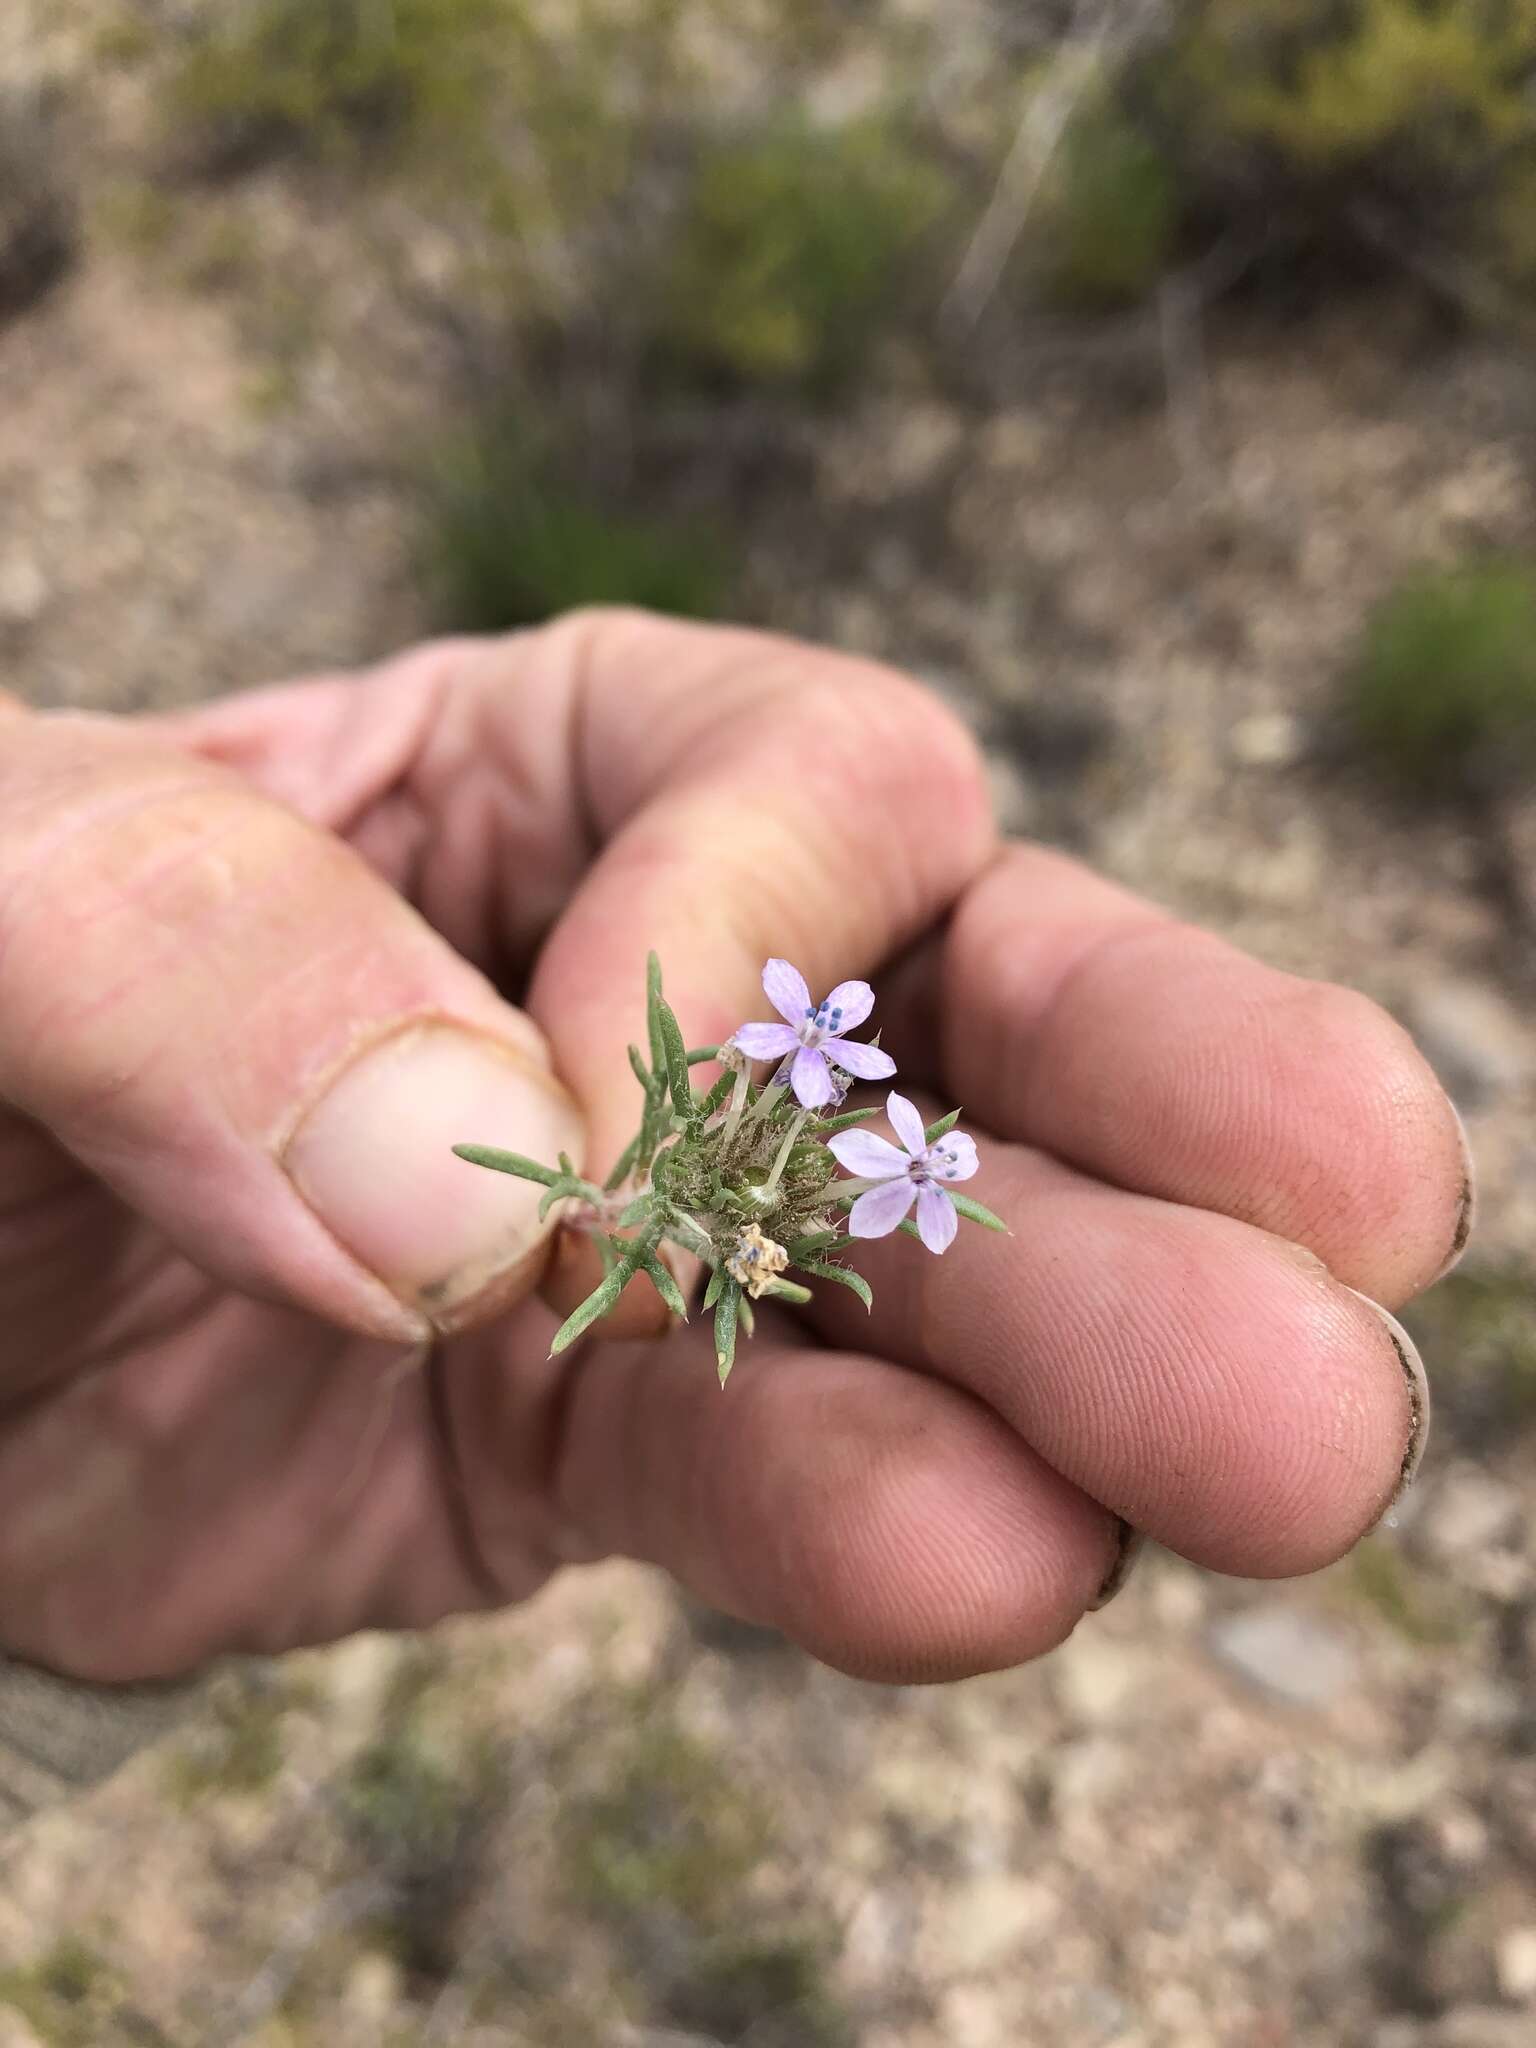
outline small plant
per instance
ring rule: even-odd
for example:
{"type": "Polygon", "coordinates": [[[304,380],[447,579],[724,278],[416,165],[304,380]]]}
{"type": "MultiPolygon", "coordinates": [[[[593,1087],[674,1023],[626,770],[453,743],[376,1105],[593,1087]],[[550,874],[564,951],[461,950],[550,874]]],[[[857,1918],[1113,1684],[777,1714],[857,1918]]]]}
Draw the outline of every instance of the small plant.
{"type": "Polygon", "coordinates": [[[1516,561],[1490,561],[1420,574],[1402,583],[1377,609],[1367,627],[1362,651],[1346,686],[1345,711],[1361,746],[1410,787],[1470,795],[1502,785],[1536,761],[1536,571],[1516,561]]]}
{"type": "Polygon", "coordinates": [[[445,622],[454,629],[491,632],[528,624],[589,604],[624,604],[684,617],[714,617],[723,610],[732,575],[728,555],[716,536],[663,521],[630,516],[589,489],[568,483],[516,425],[494,421],[443,451],[428,472],[421,503],[423,568],[445,622]]]}
{"type": "Polygon", "coordinates": [[[1110,104],[1080,115],[1066,136],[1042,210],[1039,259],[1051,294],[1064,305],[1088,311],[1105,311],[1137,303],[1157,284],[1174,255],[1182,216],[1178,175],[1164,149],[1110,104]]]}
{"type": "Polygon", "coordinates": [[[68,160],[58,135],[38,108],[14,95],[0,98],[0,321],[29,309],[63,279],[77,259],[79,247],[79,211],[64,168],[68,160]]]}
{"type": "Polygon", "coordinates": [[[49,2048],[92,2048],[104,2038],[103,2027],[120,1996],[114,1975],[103,1957],[77,1936],[67,1933],[31,1964],[0,1970],[0,2013],[8,2009],[18,2015],[49,2048]]]}
{"type": "Polygon", "coordinates": [[[194,20],[167,88],[166,111],[183,147],[190,143],[201,167],[216,174],[242,170],[285,150],[322,154],[377,152],[419,140],[479,114],[498,38],[519,31],[525,14],[517,0],[272,0],[241,0],[194,20]]]}
{"type": "Polygon", "coordinates": [[[901,293],[917,251],[948,203],[947,181],[889,121],[874,119],[826,129],[794,117],[753,139],[712,145],[700,157],[662,276],[654,318],[658,350],[681,372],[733,382],[835,390],[860,370],[901,293]]]}
{"type": "Polygon", "coordinates": [[[1448,1429],[1456,1442],[1472,1451],[1485,1451],[1527,1436],[1536,1425],[1536,1267],[1510,1265],[1463,1266],[1440,1283],[1408,1312],[1408,1324],[1422,1348],[1442,1361],[1436,1383],[1437,1426],[1448,1429]]]}
{"type": "Polygon", "coordinates": [[[870,1307],[873,1294],[864,1278],[838,1261],[850,1241],[905,1231],[939,1255],[953,1242],[961,1217],[1000,1232],[1008,1226],[955,1187],[978,1171],[975,1142],[956,1128],[958,1110],[926,1126],[910,1101],[892,1092],[886,1105],[899,1145],[857,1128],[879,1111],[839,1109],[853,1079],[876,1082],[894,1075],[895,1063],[877,1047],[846,1036],[869,1018],[875,998],[866,982],[845,981],[817,1004],[798,970],[780,958],[766,963],[763,987],[782,1022],[743,1024],[724,1045],[688,1050],[663,990],[659,961],[650,955],[647,986],[649,1061],[632,1045],[628,1056],[644,1100],[639,1130],[601,1186],[581,1176],[563,1154],[557,1168],[477,1143],[453,1148],[467,1162],[531,1180],[546,1187],[541,1214],[564,1202],[563,1223],[588,1233],[602,1260],[604,1279],[556,1332],[551,1354],[562,1352],[615,1307],[629,1281],[644,1274],[673,1313],[686,1318],[687,1305],[663,1253],[668,1244],[701,1259],[710,1272],[703,1307],[713,1311],[716,1357],[722,1386],[732,1368],[739,1328],[753,1334],[753,1305],[763,1297],[804,1304],[812,1291],[786,1276],[791,1269],[846,1287],[870,1307]],[[690,1070],[713,1062],[724,1070],[708,1090],[695,1091],[690,1070]],[[774,1060],[773,1077],[760,1088],[749,1078],[752,1062],[774,1060]],[[836,1180],[839,1164],[855,1178],[836,1180]]]}

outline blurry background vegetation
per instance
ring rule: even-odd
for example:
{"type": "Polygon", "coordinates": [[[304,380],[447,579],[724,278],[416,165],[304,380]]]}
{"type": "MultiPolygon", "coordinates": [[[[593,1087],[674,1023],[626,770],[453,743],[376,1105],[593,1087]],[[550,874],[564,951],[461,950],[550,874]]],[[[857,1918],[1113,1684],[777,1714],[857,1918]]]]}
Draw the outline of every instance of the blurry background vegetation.
{"type": "Polygon", "coordinates": [[[1417,1030],[1469,1118],[1486,1171],[1486,1250],[1415,1312],[1440,1384],[1440,1449],[1396,1528],[1283,1606],[1156,1558],[1136,1590],[1046,1667],[938,1698],[854,1687],[629,1578],[495,1637],[482,1626],[425,1649],[366,1643],[229,1685],[185,1744],[0,1862],[0,2044],[482,2042],[760,2048],[1514,2048],[1536,2029],[1536,1568],[1535,1319],[1536,559],[1529,474],[1536,401],[1536,0],[108,0],[25,0],[0,25],[0,652],[40,701],[136,708],[298,664],[362,660],[425,628],[500,630],[594,601],[760,620],[901,660],[947,691],[987,740],[1006,823],[1055,839],[1291,966],[1360,981],[1417,1030]],[[137,1888],[112,1881],[131,1841],[137,1888]]]}

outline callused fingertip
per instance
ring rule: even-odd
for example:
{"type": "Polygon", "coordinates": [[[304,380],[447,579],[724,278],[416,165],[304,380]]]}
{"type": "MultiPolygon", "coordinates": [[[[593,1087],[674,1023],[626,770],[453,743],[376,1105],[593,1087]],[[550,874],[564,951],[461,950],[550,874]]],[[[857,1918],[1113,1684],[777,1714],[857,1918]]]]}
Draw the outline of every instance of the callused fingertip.
{"type": "Polygon", "coordinates": [[[1369,1526],[1373,1527],[1400,1502],[1421,1464],[1428,1439],[1431,1417],[1431,1395],[1427,1373],[1417,1346],[1400,1321],[1390,1311],[1358,1290],[1348,1289],[1383,1325],[1406,1387],[1408,1411],[1408,1430],[1396,1479],[1386,1501],[1369,1526]]]}
{"type": "Polygon", "coordinates": [[[584,1130],[576,1105],[545,1065],[529,1058],[522,1046],[445,1019],[412,1020],[372,1041],[328,1082],[279,1153],[299,1193],[336,1239],[411,1312],[442,1334],[482,1321],[533,1291],[547,1262],[554,1221],[539,1219],[539,1186],[478,1170],[453,1154],[453,1145],[468,1132],[489,1134],[510,1149],[547,1156],[581,1151],[584,1130]]]}
{"type": "Polygon", "coordinates": [[[1451,1243],[1446,1257],[1434,1275],[1430,1284],[1436,1284],[1450,1274],[1460,1263],[1476,1225],[1477,1209],[1476,1165],[1469,1134],[1463,1117],[1453,1103],[1448,1104],[1460,1138],[1462,1164],[1451,1243]]]}

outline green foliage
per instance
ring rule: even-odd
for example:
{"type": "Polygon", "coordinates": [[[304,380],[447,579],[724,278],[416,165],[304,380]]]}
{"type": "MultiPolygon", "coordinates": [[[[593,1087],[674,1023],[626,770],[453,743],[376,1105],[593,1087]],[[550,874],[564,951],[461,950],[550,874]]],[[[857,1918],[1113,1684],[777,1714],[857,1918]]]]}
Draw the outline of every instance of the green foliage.
{"type": "Polygon", "coordinates": [[[660,1715],[635,1720],[610,1762],[604,1782],[570,1806],[564,1830],[567,1880],[584,1907],[621,1920],[662,1912],[681,1918],[693,1931],[727,1926],[741,1904],[740,1892],[773,1844],[768,1811],[744,1785],[727,1759],[660,1715]]]}
{"type": "Polygon", "coordinates": [[[1395,256],[1480,316],[1505,312],[1512,289],[1536,284],[1536,95],[1536,0],[1186,0],[1075,123],[1044,201],[1036,239],[1065,296],[1077,303],[1127,303],[1153,282],[1179,228],[1286,258],[1320,251],[1358,261],[1362,248],[1395,256]]]}
{"type": "Polygon", "coordinates": [[[1479,175],[1501,153],[1536,136],[1536,114],[1526,86],[1536,47],[1536,7],[1525,0],[1302,0],[1205,0],[1191,11],[1177,57],[1176,82],[1208,143],[1258,146],[1303,171],[1319,175],[1371,167],[1417,180],[1425,173],[1479,175]]]}
{"type": "Polygon", "coordinates": [[[536,452],[518,426],[493,418],[474,436],[463,436],[446,446],[427,469],[421,497],[422,562],[445,625],[460,630],[495,631],[526,625],[589,604],[628,604],[679,616],[708,618],[723,610],[732,578],[727,552],[713,534],[629,514],[591,488],[566,481],[554,461],[536,452]]]}
{"type": "Polygon", "coordinates": [[[214,168],[235,168],[281,149],[296,148],[318,153],[394,148],[426,139],[482,114],[497,38],[516,33],[524,21],[521,0],[242,0],[195,18],[166,89],[166,109],[173,125],[196,140],[200,157],[214,168]]]}
{"type": "Polygon", "coordinates": [[[1360,1544],[1340,1568],[1350,1589],[1399,1635],[1410,1642],[1430,1647],[1455,1641],[1460,1630],[1442,1589],[1426,1581],[1405,1558],[1398,1543],[1379,1534],[1360,1544]]]}
{"type": "Polygon", "coordinates": [[[1405,1313],[1410,1327],[1423,1352],[1436,1361],[1435,1401],[1437,1426],[1469,1449],[1480,1450],[1536,1428],[1536,1268],[1514,1263],[1501,1266],[1462,1266],[1405,1313]]]}
{"type": "Polygon", "coordinates": [[[1345,708],[1356,739],[1389,771],[1412,787],[1468,791],[1520,771],[1536,759],[1536,571],[1520,562],[1492,560],[1418,575],[1402,583],[1377,609],[1366,629],[1363,647],[1346,687],[1345,708]]]}
{"type": "Polygon", "coordinates": [[[294,1685],[260,1677],[249,1680],[224,1680],[214,1690],[207,1725],[197,1730],[167,1760],[168,1787],[178,1803],[189,1806],[215,1794],[254,1795],[266,1790],[277,1777],[284,1759],[284,1723],[289,1712],[312,1703],[310,1694],[294,1685]]]}
{"type": "Polygon", "coordinates": [[[444,1980],[460,1963],[459,1919],[482,1880],[489,1840],[507,1805],[508,1764],[500,1745],[464,1720],[461,1703],[435,1697],[434,1667],[407,1659],[397,1675],[381,1715],[378,1736],[358,1754],[338,1795],[342,1825],[387,1885],[387,1899],[376,1923],[376,1936],[414,1975],[444,1980]]]}
{"type": "Polygon", "coordinates": [[[675,370],[737,383],[798,386],[825,393],[841,387],[864,366],[909,277],[916,254],[949,200],[947,181],[892,120],[872,117],[837,127],[818,127],[796,114],[746,141],[718,141],[700,157],[662,276],[653,321],[658,346],[675,370]]]}
{"type": "Polygon", "coordinates": [[[101,2029],[118,1996],[113,1974],[100,1954],[74,1935],[65,1935],[32,1964],[0,1970],[0,2008],[16,2012],[49,2048],[93,2048],[103,2037],[101,2029]]]}
{"type": "Polygon", "coordinates": [[[1104,104],[1077,118],[1065,139],[1043,204],[1038,239],[1040,260],[1051,295],[1066,307],[1094,312],[1124,307],[1142,299],[1167,269],[1175,252],[1181,221],[1180,181],[1172,160],[1152,138],[1112,105],[1104,104]]]}
{"type": "Polygon", "coordinates": [[[726,1936],[704,1947],[670,1989],[666,1999],[667,2018],[725,2042],[751,2041],[752,2048],[851,2048],[856,2035],[848,2013],[827,1982],[830,1952],[825,1941],[791,1931],[777,1938],[770,1934],[726,1936]]]}

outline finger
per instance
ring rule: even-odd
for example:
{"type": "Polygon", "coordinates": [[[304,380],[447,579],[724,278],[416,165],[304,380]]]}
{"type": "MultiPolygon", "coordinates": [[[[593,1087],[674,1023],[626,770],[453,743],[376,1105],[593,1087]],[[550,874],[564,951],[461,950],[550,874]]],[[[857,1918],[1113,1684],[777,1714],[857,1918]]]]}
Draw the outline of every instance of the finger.
{"type": "Polygon", "coordinates": [[[1069,1481],[1143,1531],[1202,1565],[1250,1577],[1309,1572],[1343,1554],[1382,1514],[1417,1447],[1419,1391],[1404,1376],[1413,1364],[1380,1314],[1299,1248],[1238,1221],[1109,1188],[1039,1153],[982,1139],[976,1191],[1012,1225],[1009,1239],[963,1224],[950,1250],[935,1257],[903,1234],[855,1246],[853,1261],[874,1287],[875,1309],[868,1319],[841,1289],[818,1289],[814,1315],[832,1342],[857,1342],[953,1381],[995,1411],[1069,1481]]]}
{"type": "Polygon", "coordinates": [[[707,1336],[696,1326],[657,1347],[603,1344],[585,1354],[571,1392],[554,1490],[559,1513],[594,1552],[615,1551],[662,1565],[701,1598],[743,1618],[777,1628],[828,1664],[861,1677],[906,1682],[937,1681],[1015,1665],[1058,1644],[1092,1602],[1112,1563],[1117,1539],[1113,1523],[977,1403],[956,1389],[860,1355],[821,1352],[767,1331],[744,1347],[723,1393],[707,1336]]]}
{"type": "Polygon", "coordinates": [[[1121,1187],[1234,1216],[1312,1249],[1339,1278],[1393,1305],[1424,1288],[1465,1243],[1471,1208],[1470,1164],[1459,1122],[1433,1074],[1404,1031],[1362,996],[1267,968],[1214,937],[1174,920],[1054,852],[1014,848],[965,896],[930,974],[943,1088],[1002,1135],[1038,1146],[1121,1187]]]}
{"type": "MultiPolygon", "coordinates": [[[[521,962],[549,931],[527,998],[589,1120],[588,1169],[604,1175],[633,1135],[639,1112],[624,1045],[645,1042],[645,955],[661,954],[670,998],[692,1043],[712,1043],[768,1008],[759,981],[769,956],[788,955],[821,991],[871,968],[935,919],[990,855],[993,840],[984,774],[970,736],[933,697],[887,669],[752,632],[681,625],[634,612],[589,612],[505,641],[444,643],[389,665],[351,694],[331,681],[220,706],[177,724],[178,733],[340,827],[409,888],[428,916],[462,951],[496,971],[521,962]]],[[[578,1294],[596,1277],[587,1267],[568,1276],[578,1294]]]]}
{"type": "Polygon", "coordinates": [[[0,758],[0,1093],[214,1275],[306,1306],[362,1331],[412,1339],[532,1282],[542,1258],[535,1189],[466,1167],[449,1148],[469,1135],[544,1154],[580,1144],[580,1120],[549,1071],[540,1035],[349,850],[223,771],[106,720],[39,717],[9,725],[0,758]]]}

